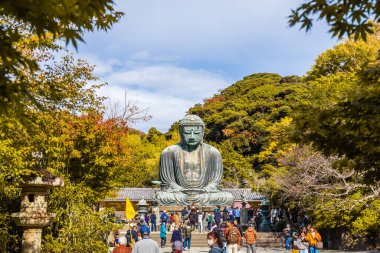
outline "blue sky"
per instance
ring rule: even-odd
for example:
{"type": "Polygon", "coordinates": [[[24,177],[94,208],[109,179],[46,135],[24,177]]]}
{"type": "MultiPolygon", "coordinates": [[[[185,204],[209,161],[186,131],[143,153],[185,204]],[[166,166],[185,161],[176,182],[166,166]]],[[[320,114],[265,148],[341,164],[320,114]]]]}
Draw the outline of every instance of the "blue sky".
{"type": "Polygon", "coordinates": [[[129,100],[141,108],[147,108],[152,118],[149,122],[138,122],[134,127],[146,132],[151,126],[165,132],[173,122],[183,117],[188,108],[248,75],[260,72],[271,72],[283,75],[303,75],[312,65],[315,57],[338,42],[327,33],[328,27],[321,22],[315,24],[311,32],[300,31],[296,28],[288,28],[287,17],[290,13],[291,8],[295,8],[303,1],[277,0],[258,1],[254,0],[125,0],[117,2],[117,8],[125,12],[125,17],[109,31],[85,34],[85,44],[80,44],[78,51],[79,56],[96,65],[95,74],[109,84],[98,93],[108,97],[112,103],[124,100],[125,90],[129,100]]]}

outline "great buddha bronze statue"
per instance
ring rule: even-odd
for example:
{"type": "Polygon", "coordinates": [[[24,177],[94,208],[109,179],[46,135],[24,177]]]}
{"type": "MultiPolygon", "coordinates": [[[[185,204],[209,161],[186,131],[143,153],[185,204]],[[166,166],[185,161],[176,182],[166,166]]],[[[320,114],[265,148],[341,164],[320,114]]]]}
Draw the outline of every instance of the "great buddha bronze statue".
{"type": "Polygon", "coordinates": [[[212,206],[217,205],[230,205],[233,201],[233,197],[231,193],[221,191],[220,186],[223,170],[221,153],[218,150],[210,145],[203,143],[203,138],[205,125],[201,118],[195,115],[187,115],[179,121],[181,141],[178,144],[170,146],[164,149],[161,154],[159,166],[159,173],[161,184],[161,191],[157,193],[157,199],[161,205],[189,205],[193,203],[212,206]]]}

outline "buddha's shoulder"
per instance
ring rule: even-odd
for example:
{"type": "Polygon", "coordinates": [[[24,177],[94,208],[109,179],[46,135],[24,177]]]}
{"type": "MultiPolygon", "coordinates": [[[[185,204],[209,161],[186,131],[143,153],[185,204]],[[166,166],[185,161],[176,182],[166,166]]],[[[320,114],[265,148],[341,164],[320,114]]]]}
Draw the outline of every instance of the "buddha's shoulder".
{"type": "Polygon", "coordinates": [[[204,149],[212,153],[219,154],[220,156],[220,152],[214,147],[208,144],[204,143],[203,144],[203,149],[204,149]]]}
{"type": "Polygon", "coordinates": [[[180,150],[181,149],[180,145],[176,144],[169,146],[165,148],[162,152],[162,154],[166,154],[175,152],[180,150]]]}

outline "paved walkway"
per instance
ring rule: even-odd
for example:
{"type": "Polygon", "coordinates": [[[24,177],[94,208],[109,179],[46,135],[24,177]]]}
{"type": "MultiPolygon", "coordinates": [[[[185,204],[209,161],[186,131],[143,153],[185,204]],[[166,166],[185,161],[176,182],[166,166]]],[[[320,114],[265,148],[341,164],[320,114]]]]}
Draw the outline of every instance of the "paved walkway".
{"type": "MultiPolygon", "coordinates": [[[[257,249],[257,253],[285,253],[285,250],[282,248],[262,248],[258,247],[257,249]]],[[[379,253],[380,251],[348,251],[328,250],[320,250],[321,253],[379,253]]],[[[195,247],[188,250],[182,252],[185,253],[207,253],[209,252],[209,248],[199,248],[195,247]]],[[[160,248],[160,253],[171,253],[172,251],[170,247],[165,247],[167,248],[160,248]]],[[[245,248],[242,248],[240,253],[245,253],[247,252],[245,248]]],[[[112,249],[111,247],[109,252],[112,252],[113,247],[112,249]]],[[[288,251],[288,253],[291,253],[291,251],[288,251]]]]}

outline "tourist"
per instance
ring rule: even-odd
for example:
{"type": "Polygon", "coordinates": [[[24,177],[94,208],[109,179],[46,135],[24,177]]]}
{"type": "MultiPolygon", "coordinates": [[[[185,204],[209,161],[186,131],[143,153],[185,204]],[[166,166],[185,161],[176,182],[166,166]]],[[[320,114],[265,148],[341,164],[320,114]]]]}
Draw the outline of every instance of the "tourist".
{"type": "Polygon", "coordinates": [[[230,253],[235,253],[240,252],[241,236],[241,235],[238,228],[233,225],[233,221],[229,220],[228,222],[227,220],[227,227],[224,233],[224,235],[227,241],[227,252],[230,253]]]}
{"type": "Polygon", "coordinates": [[[306,236],[305,239],[309,244],[309,249],[310,253],[319,253],[318,248],[322,248],[322,240],[321,235],[317,232],[315,227],[313,226],[312,226],[306,236]]]}
{"type": "Polygon", "coordinates": [[[218,227],[220,225],[221,221],[221,216],[220,212],[218,208],[217,207],[214,211],[214,220],[218,227]]]}
{"type": "Polygon", "coordinates": [[[229,220],[233,221],[234,219],[234,209],[232,205],[231,208],[227,211],[229,211],[229,220]]]}
{"type": "Polygon", "coordinates": [[[172,230],[173,232],[176,226],[174,222],[171,222],[169,226],[168,227],[168,231],[170,231],[171,232],[172,230]]]}
{"type": "Polygon", "coordinates": [[[119,234],[115,234],[114,237],[114,243],[115,247],[119,246],[119,241],[120,237],[119,239],[119,234]]]}
{"type": "Polygon", "coordinates": [[[277,221],[277,209],[273,207],[272,208],[270,212],[270,222],[273,226],[277,221]]]}
{"type": "Polygon", "coordinates": [[[211,225],[211,231],[218,231],[218,228],[217,224],[213,221],[211,225]]]}
{"type": "Polygon", "coordinates": [[[283,233],[285,240],[285,250],[286,248],[285,252],[290,250],[291,235],[291,231],[290,224],[287,224],[285,230],[284,228],[283,233]]]}
{"type": "Polygon", "coordinates": [[[149,214],[147,214],[144,216],[144,220],[145,222],[148,226],[149,228],[149,223],[150,219],[149,214]]]}
{"type": "Polygon", "coordinates": [[[159,248],[157,242],[149,238],[150,231],[149,227],[145,226],[143,226],[140,231],[140,232],[142,236],[142,240],[138,241],[134,246],[132,252],[133,253],[159,253],[159,248]]]}
{"type": "Polygon", "coordinates": [[[308,216],[305,214],[302,220],[302,226],[304,226],[308,225],[308,216]]]}
{"type": "Polygon", "coordinates": [[[175,229],[177,230],[174,230],[170,241],[171,243],[172,251],[173,249],[172,253],[182,253],[183,248],[182,237],[182,236],[179,230],[175,229]]]}
{"type": "Polygon", "coordinates": [[[255,222],[254,217],[253,217],[249,219],[248,224],[249,225],[251,225],[254,229],[256,227],[256,223],[255,222]]]}
{"type": "Polygon", "coordinates": [[[225,236],[224,238],[224,233],[226,229],[227,226],[225,222],[223,222],[223,224],[222,222],[218,228],[218,230],[220,237],[220,238],[223,243],[223,249],[226,250],[227,242],[225,236]]]}
{"type": "Polygon", "coordinates": [[[191,229],[195,230],[196,226],[195,227],[196,221],[196,214],[195,209],[192,209],[189,215],[189,220],[191,229]]]}
{"type": "Polygon", "coordinates": [[[155,232],[157,231],[157,225],[156,220],[157,222],[157,217],[155,213],[154,214],[153,210],[150,216],[151,226],[151,230],[155,232]]]}
{"type": "Polygon", "coordinates": [[[244,234],[245,239],[246,237],[247,253],[256,253],[256,245],[257,233],[253,227],[252,223],[251,225],[250,223],[247,229],[244,234]]]}
{"type": "Polygon", "coordinates": [[[178,229],[181,234],[181,235],[183,239],[184,229],[184,224],[181,222],[178,228],[178,229]]]}
{"type": "Polygon", "coordinates": [[[226,222],[229,218],[229,213],[227,207],[225,207],[225,210],[224,208],[222,216],[223,222],[226,222]]]}
{"type": "Polygon", "coordinates": [[[210,232],[208,229],[208,212],[205,212],[203,219],[203,223],[202,221],[204,227],[204,231],[209,231],[210,232]]]}
{"type": "Polygon", "coordinates": [[[180,219],[178,211],[177,213],[176,211],[173,217],[174,221],[174,222],[177,227],[179,227],[180,223],[180,219]]]}
{"type": "Polygon", "coordinates": [[[168,223],[169,217],[166,213],[166,210],[163,210],[163,213],[161,214],[160,219],[161,223],[165,223],[166,226],[167,221],[168,223]]]}
{"type": "Polygon", "coordinates": [[[185,222],[188,217],[189,212],[188,207],[184,207],[182,211],[181,212],[181,218],[183,223],[185,222]]]}
{"type": "Polygon", "coordinates": [[[139,229],[141,230],[142,227],[145,226],[149,228],[149,225],[146,223],[145,218],[143,219],[141,219],[139,223],[139,229]]]}
{"type": "Polygon", "coordinates": [[[203,215],[201,211],[198,213],[198,215],[197,220],[198,218],[198,224],[199,232],[202,232],[203,230],[203,215]]]}
{"type": "Polygon", "coordinates": [[[240,209],[237,207],[236,207],[233,214],[234,214],[235,219],[240,225],[240,209]]]}
{"type": "Polygon", "coordinates": [[[166,245],[166,240],[167,234],[166,225],[165,223],[161,223],[160,228],[160,232],[161,244],[161,248],[164,248],[166,245]]]}
{"type": "Polygon", "coordinates": [[[209,253],[222,253],[223,251],[223,244],[218,233],[214,231],[211,231],[211,232],[207,234],[207,242],[211,249],[210,249],[209,253]]]}
{"type": "Polygon", "coordinates": [[[299,238],[298,243],[299,253],[308,253],[308,249],[309,245],[307,241],[305,240],[306,234],[305,232],[301,232],[301,234],[299,238]]]}
{"type": "Polygon", "coordinates": [[[190,223],[187,223],[186,228],[185,226],[183,236],[184,236],[183,247],[185,251],[187,247],[188,251],[189,250],[191,246],[191,242],[192,234],[191,236],[192,230],[190,226],[190,223]]]}
{"type": "Polygon", "coordinates": [[[241,235],[243,235],[243,229],[240,223],[237,222],[239,221],[235,219],[233,223],[235,227],[237,227],[238,228],[241,235]]]}
{"type": "Polygon", "coordinates": [[[213,221],[213,217],[211,213],[210,214],[209,212],[207,221],[208,223],[208,231],[211,231],[212,221],[213,221]]]}
{"type": "Polygon", "coordinates": [[[256,218],[255,216],[256,230],[258,231],[263,219],[263,216],[260,211],[255,212],[257,213],[256,218]]]}
{"type": "Polygon", "coordinates": [[[292,251],[292,253],[299,253],[298,242],[298,238],[299,236],[297,232],[294,232],[292,237],[291,240],[290,244],[292,251]]]}
{"type": "Polygon", "coordinates": [[[135,224],[132,229],[132,236],[134,241],[137,242],[139,240],[138,236],[139,232],[138,234],[138,228],[135,224]]]}
{"type": "Polygon", "coordinates": [[[128,246],[127,248],[127,238],[123,236],[122,235],[119,239],[119,246],[117,246],[113,249],[112,253],[131,253],[131,248],[128,246]]]}

